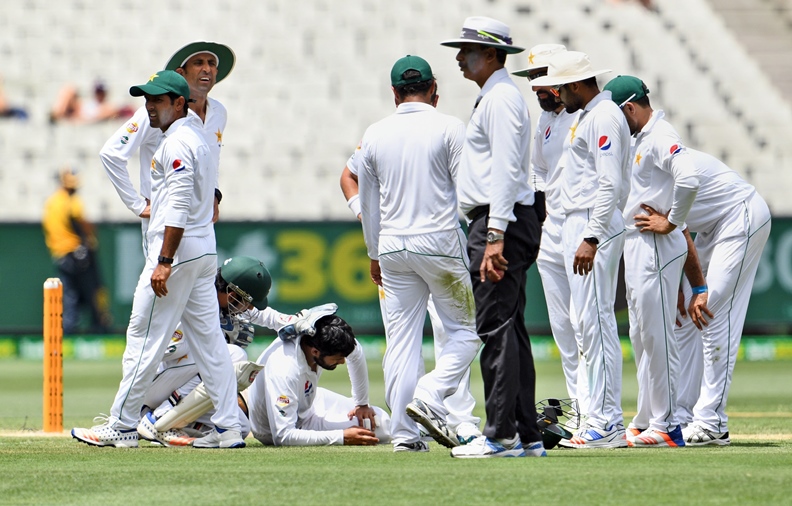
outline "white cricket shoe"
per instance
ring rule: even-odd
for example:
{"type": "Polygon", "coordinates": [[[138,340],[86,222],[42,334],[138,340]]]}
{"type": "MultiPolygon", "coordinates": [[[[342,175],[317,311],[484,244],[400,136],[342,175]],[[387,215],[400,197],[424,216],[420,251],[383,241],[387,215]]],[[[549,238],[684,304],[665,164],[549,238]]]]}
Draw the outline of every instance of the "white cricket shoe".
{"type": "Polygon", "coordinates": [[[468,422],[463,422],[458,425],[455,430],[457,439],[462,446],[471,442],[483,434],[475,424],[468,422]]]}
{"type": "Polygon", "coordinates": [[[603,429],[593,427],[587,424],[583,424],[572,439],[564,446],[575,448],[620,448],[627,447],[626,432],[623,426],[619,424],[615,424],[609,427],[603,429]]]}
{"type": "Polygon", "coordinates": [[[411,443],[398,443],[394,444],[393,449],[394,452],[428,452],[429,448],[427,443],[421,440],[411,443]]]}
{"type": "Polygon", "coordinates": [[[546,452],[541,441],[531,443],[528,447],[528,453],[523,447],[518,434],[511,439],[493,439],[482,435],[466,445],[453,448],[451,452],[451,456],[457,458],[486,458],[509,457],[524,457],[528,456],[537,457],[542,457],[546,456],[546,452]]]}
{"type": "Polygon", "coordinates": [[[410,418],[425,428],[428,433],[433,437],[435,441],[444,446],[450,448],[456,447],[460,444],[455,435],[449,428],[444,418],[436,413],[421,400],[416,398],[406,406],[406,412],[410,418]]]}
{"type": "Polygon", "coordinates": [[[97,416],[93,421],[103,421],[104,423],[88,428],[72,428],[71,433],[72,437],[89,445],[102,447],[107,446],[113,447],[138,448],[138,434],[135,429],[123,430],[117,430],[111,426],[106,416],[97,416]]]}
{"type": "Polygon", "coordinates": [[[195,439],[191,445],[195,448],[243,448],[247,445],[241,437],[240,431],[229,429],[219,432],[216,428],[203,438],[195,439]]]}
{"type": "Polygon", "coordinates": [[[196,438],[191,436],[186,432],[177,428],[171,428],[166,431],[160,432],[155,428],[156,419],[152,413],[148,412],[142,417],[137,429],[139,436],[149,441],[159,443],[164,446],[169,447],[177,447],[190,446],[196,438]]]}
{"type": "Polygon", "coordinates": [[[698,422],[694,422],[682,430],[682,437],[687,446],[699,446],[712,445],[725,446],[730,444],[729,432],[720,433],[712,431],[704,427],[698,422]]]}

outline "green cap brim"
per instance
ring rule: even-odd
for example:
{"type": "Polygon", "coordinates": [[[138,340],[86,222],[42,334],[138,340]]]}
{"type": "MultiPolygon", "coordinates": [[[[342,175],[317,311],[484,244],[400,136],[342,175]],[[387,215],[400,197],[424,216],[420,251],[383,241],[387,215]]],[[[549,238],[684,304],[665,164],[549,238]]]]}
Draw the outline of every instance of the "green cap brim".
{"type": "Polygon", "coordinates": [[[235,64],[235,55],[232,49],[225,45],[212,42],[199,41],[191,43],[181,48],[170,58],[165,68],[168,70],[175,70],[181,67],[192,55],[204,52],[209,52],[215,54],[218,58],[218,71],[215,83],[219,83],[229,75],[233,69],[235,64]]]}
{"type": "Polygon", "coordinates": [[[130,95],[134,97],[140,97],[146,94],[151,95],[164,95],[169,93],[173,90],[163,88],[159,86],[152,83],[148,83],[148,84],[136,86],[131,87],[129,91],[130,95]]]}

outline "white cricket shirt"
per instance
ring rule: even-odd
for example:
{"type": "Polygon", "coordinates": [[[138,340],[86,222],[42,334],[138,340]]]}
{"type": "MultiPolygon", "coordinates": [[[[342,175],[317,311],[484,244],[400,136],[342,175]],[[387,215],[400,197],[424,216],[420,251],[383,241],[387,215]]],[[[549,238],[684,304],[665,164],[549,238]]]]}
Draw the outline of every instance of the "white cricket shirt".
{"type": "MultiPolygon", "coordinates": [[[[320,366],[315,373],[308,364],[298,339],[283,341],[277,338],[258,358],[257,363],[265,367],[250,387],[249,400],[251,431],[258,440],[278,446],[343,445],[343,429],[322,431],[300,429],[301,421],[311,415],[320,377],[323,371],[320,366]]],[[[355,348],[346,360],[352,385],[354,405],[368,405],[368,380],[365,356],[358,342],[355,348]]]]}
{"type": "Polygon", "coordinates": [[[395,113],[370,126],[366,131],[352,162],[358,172],[363,230],[370,258],[378,259],[379,235],[415,235],[456,229],[460,227],[457,209],[455,180],[464,138],[464,125],[459,119],[440,113],[431,105],[418,102],[405,102],[398,106],[395,113]]]}
{"type": "Polygon", "coordinates": [[[677,131],[666,121],[662,110],[655,110],[646,125],[635,136],[635,143],[631,157],[632,163],[631,188],[623,214],[626,228],[632,230],[636,229],[634,216],[646,213],[640,206],[645,203],[662,214],[668,213],[669,222],[678,227],[682,227],[693,203],[699,184],[692,158],[683,144],[677,131]]]}
{"type": "Polygon", "coordinates": [[[199,118],[193,114],[175,121],[164,133],[164,137],[153,157],[150,170],[152,189],[151,218],[148,231],[149,241],[153,236],[163,234],[166,226],[184,229],[184,237],[194,236],[201,237],[213,234],[213,221],[214,191],[217,179],[217,167],[214,163],[210,151],[201,133],[201,123],[199,118]]]}
{"type": "Polygon", "coordinates": [[[547,215],[558,218],[563,216],[559,205],[561,178],[561,171],[558,165],[564,149],[564,143],[570,128],[577,119],[578,113],[569,114],[563,108],[559,114],[553,111],[543,111],[539,119],[534,137],[534,146],[531,159],[532,175],[531,182],[535,191],[541,191],[545,193],[547,215]]]}
{"type": "Polygon", "coordinates": [[[622,111],[612,100],[610,91],[602,91],[590,101],[580,113],[578,120],[571,127],[564,144],[565,148],[562,157],[561,205],[565,214],[590,209],[590,215],[583,237],[593,237],[602,240],[607,238],[606,231],[615,210],[623,211],[630,188],[629,156],[630,142],[629,128],[622,111]]]}

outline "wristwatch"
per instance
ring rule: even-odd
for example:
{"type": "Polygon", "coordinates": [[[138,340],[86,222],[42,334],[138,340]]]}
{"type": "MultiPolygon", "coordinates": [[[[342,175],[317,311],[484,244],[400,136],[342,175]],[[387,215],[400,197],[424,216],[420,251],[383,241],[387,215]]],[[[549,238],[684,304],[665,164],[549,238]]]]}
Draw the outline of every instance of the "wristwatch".
{"type": "Polygon", "coordinates": [[[583,241],[584,241],[595,246],[599,244],[599,240],[595,237],[587,237],[589,238],[584,238],[583,241]]]}
{"type": "Polygon", "coordinates": [[[158,263],[163,264],[169,264],[167,265],[173,264],[174,260],[175,259],[163,256],[158,256],[158,263]]]}
{"type": "Polygon", "coordinates": [[[504,239],[504,234],[491,231],[489,231],[486,236],[486,240],[488,244],[492,244],[499,241],[503,241],[504,239]]]}

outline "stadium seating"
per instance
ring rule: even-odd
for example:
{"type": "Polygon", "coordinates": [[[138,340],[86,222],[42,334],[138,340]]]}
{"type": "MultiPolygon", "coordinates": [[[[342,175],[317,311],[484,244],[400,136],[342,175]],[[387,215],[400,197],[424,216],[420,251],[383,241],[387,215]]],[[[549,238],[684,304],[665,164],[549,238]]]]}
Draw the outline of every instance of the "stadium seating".
{"type": "MultiPolygon", "coordinates": [[[[134,219],[120,201],[99,164],[97,152],[121,122],[93,125],[48,124],[48,111],[62,84],[72,82],[85,92],[96,77],[105,79],[113,102],[140,105],[126,90],[160,68],[175,49],[192,40],[215,40],[232,46],[238,60],[233,74],[211,93],[230,110],[221,165],[224,220],[299,220],[354,219],[346,207],[338,183],[339,173],[368,125],[394,110],[388,79],[391,63],[404,54],[420,54],[430,61],[440,84],[440,110],[467,120],[477,92],[476,84],[462,79],[454,59],[455,51],[437,43],[457,35],[465,16],[480,14],[499,18],[511,25],[515,42],[526,47],[543,42],[563,42],[571,49],[588,52],[595,67],[614,69],[601,82],[619,74],[636,74],[648,82],[654,107],[664,109],[689,145],[721,157],[759,188],[776,214],[792,214],[792,201],[783,189],[792,187],[791,106],[706,0],[655,0],[657,12],[648,11],[637,4],[587,0],[410,0],[402,3],[383,0],[171,0],[161,3],[159,17],[141,3],[109,4],[100,0],[24,0],[0,6],[0,54],[6,93],[31,111],[30,121],[0,120],[0,195],[3,221],[39,221],[44,200],[56,188],[55,171],[66,162],[81,169],[88,215],[94,220],[129,221],[134,219]]],[[[753,0],[779,12],[777,26],[789,37],[792,16],[779,0],[753,0]]],[[[535,119],[540,113],[526,80],[519,80],[535,119]]],[[[515,55],[506,64],[512,70],[526,66],[525,55],[515,55]]],[[[138,163],[132,163],[133,182],[137,179],[138,163]]]]}

